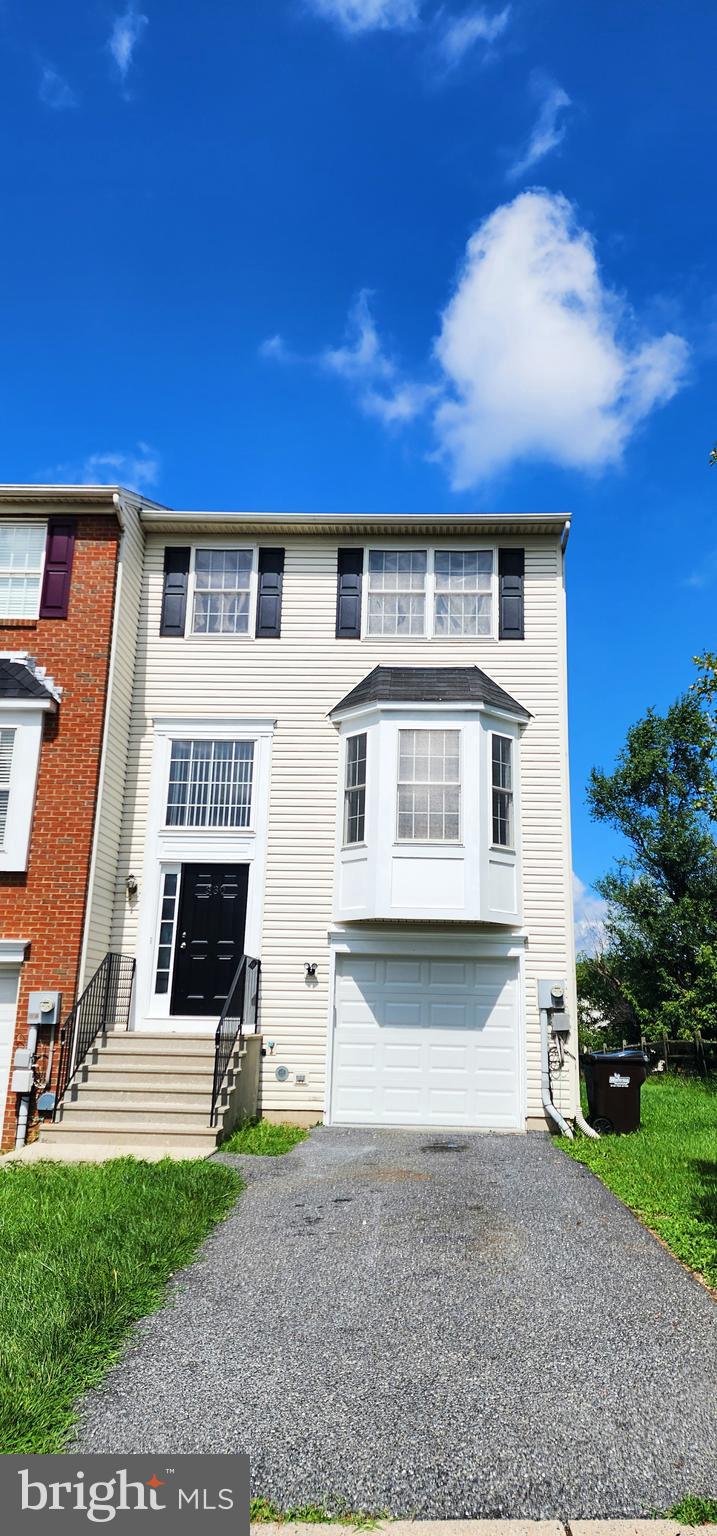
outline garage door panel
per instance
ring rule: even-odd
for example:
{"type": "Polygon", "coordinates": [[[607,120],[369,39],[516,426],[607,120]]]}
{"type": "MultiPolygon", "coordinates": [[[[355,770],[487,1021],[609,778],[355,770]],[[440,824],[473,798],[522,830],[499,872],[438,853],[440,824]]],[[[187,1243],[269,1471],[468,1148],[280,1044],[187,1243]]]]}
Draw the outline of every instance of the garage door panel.
{"type": "Polygon", "coordinates": [[[519,1078],[517,965],[513,962],[487,964],[467,959],[459,962],[431,960],[370,962],[341,956],[337,965],[336,1022],[331,1116],[335,1123],[522,1128],[519,1078]],[[361,983],[355,967],[361,965],[361,983]]]}

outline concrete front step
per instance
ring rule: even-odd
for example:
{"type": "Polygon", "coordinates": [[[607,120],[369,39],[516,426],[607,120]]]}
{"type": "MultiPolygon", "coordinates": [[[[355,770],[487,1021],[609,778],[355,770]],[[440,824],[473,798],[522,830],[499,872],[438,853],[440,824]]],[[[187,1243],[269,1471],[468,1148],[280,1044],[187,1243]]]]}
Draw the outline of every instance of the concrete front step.
{"type": "Polygon", "coordinates": [[[161,1124],[151,1126],[118,1128],[115,1120],[104,1120],[100,1123],[75,1129],[67,1121],[43,1128],[39,1144],[59,1149],[66,1147],[99,1147],[106,1143],[114,1147],[120,1147],[127,1153],[143,1148],[157,1149],[165,1145],[169,1148],[196,1148],[197,1155],[206,1156],[217,1144],[218,1130],[209,1127],[192,1129],[167,1127],[161,1124]]]}
{"type": "Polygon", "coordinates": [[[156,1127],[181,1131],[187,1130],[194,1134],[195,1129],[202,1130],[209,1127],[210,1103],[204,1102],[199,1108],[186,1108],[170,1104],[165,1107],[154,1105],[148,1108],[136,1107],[131,1100],[85,1108],[79,1101],[65,1108],[61,1119],[55,1124],[72,1130],[99,1125],[144,1130],[156,1127]]]}
{"type": "Polygon", "coordinates": [[[154,1084],[142,1089],[133,1084],[128,1085],[125,1078],[112,1083],[99,1082],[93,1074],[90,1080],[79,1088],[77,1095],[66,1098],[64,1107],[65,1115],[92,1109],[106,1109],[108,1113],[117,1108],[121,1110],[131,1108],[146,1112],[164,1111],[168,1109],[201,1111],[209,1117],[211,1106],[211,1081],[197,1090],[182,1084],[178,1087],[168,1084],[163,1076],[155,1080],[154,1084]]]}
{"type": "Polygon", "coordinates": [[[208,1057],[214,1059],[215,1045],[214,1036],[207,1036],[183,1034],[153,1034],[134,1032],[112,1033],[99,1037],[96,1048],[104,1055],[129,1056],[136,1054],[146,1056],[208,1057]]]}
{"type": "Polygon", "coordinates": [[[213,1066],[201,1070],[194,1068],[178,1068],[173,1060],[170,1070],[147,1070],[144,1063],[130,1062],[126,1064],[108,1063],[101,1060],[92,1066],[92,1073],[80,1079],[78,1087],[80,1092],[112,1090],[144,1093],[158,1090],[182,1093],[186,1091],[202,1092],[211,1095],[213,1080],[213,1066]]]}

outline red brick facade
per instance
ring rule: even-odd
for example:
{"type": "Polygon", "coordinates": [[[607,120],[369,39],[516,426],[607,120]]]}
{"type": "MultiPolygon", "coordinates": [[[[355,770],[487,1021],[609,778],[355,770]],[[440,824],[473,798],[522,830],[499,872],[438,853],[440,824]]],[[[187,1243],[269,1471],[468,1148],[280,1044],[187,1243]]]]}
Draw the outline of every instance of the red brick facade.
{"type": "MultiPolygon", "coordinates": [[[[62,1011],[65,1016],[74,1001],[80,959],[105,711],[115,593],[119,531],[114,515],[78,515],[67,619],[20,621],[0,620],[0,651],[28,651],[63,690],[57,715],[45,715],[27,872],[0,875],[0,937],[30,940],[30,946],[21,970],[14,1048],[27,1042],[27,996],[32,989],[59,989],[62,993],[62,1011]]],[[[16,1095],[8,1091],[2,1150],[14,1145],[17,1107],[16,1095]]],[[[48,1039],[40,1037],[39,1062],[46,1058],[48,1039]]]]}

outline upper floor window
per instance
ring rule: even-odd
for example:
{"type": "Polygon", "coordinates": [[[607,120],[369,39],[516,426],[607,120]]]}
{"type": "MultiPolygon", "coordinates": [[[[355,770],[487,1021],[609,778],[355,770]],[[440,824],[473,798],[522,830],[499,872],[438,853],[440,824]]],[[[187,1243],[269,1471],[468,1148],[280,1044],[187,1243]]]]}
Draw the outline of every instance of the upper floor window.
{"type": "Polygon", "coordinates": [[[0,619],[37,619],[40,607],[40,600],[47,530],[46,525],[26,522],[0,522],[0,619]]]}
{"type": "Polygon", "coordinates": [[[421,635],[425,634],[427,551],[396,551],[370,550],[369,554],[368,573],[368,633],[374,635],[421,635]]]}
{"type": "Polygon", "coordinates": [[[492,550],[430,549],[392,551],[372,549],[368,551],[366,632],[370,635],[395,636],[475,637],[492,635],[494,630],[494,555],[492,550]]]}
{"type": "Polygon", "coordinates": [[[172,744],[166,816],[166,825],[172,827],[222,827],[245,828],[250,825],[251,811],[254,746],[252,741],[218,740],[174,740],[172,744]]]}
{"type": "Polygon", "coordinates": [[[436,550],[434,560],[434,633],[438,636],[489,636],[492,632],[492,602],[493,556],[491,551],[472,551],[436,550]]]}
{"type": "Polygon", "coordinates": [[[228,549],[196,548],[194,562],[194,595],[192,617],[192,632],[197,633],[222,634],[249,634],[253,553],[251,549],[228,549]]]}
{"type": "Polygon", "coordinates": [[[365,839],[365,812],[367,737],[366,732],[348,738],[346,750],[346,770],[344,804],[344,843],[347,845],[363,843],[365,839]]]}
{"type": "Polygon", "coordinates": [[[514,844],[513,760],[513,743],[510,737],[494,734],[492,738],[492,836],[493,844],[498,847],[512,848],[514,844]]]}
{"type": "Polygon", "coordinates": [[[460,834],[460,732],[456,730],[399,730],[399,757],[397,834],[400,841],[458,842],[460,834]]]}
{"type": "Polygon", "coordinates": [[[0,848],[4,848],[8,814],[11,770],[15,735],[15,729],[6,728],[0,730],[0,848]]]}

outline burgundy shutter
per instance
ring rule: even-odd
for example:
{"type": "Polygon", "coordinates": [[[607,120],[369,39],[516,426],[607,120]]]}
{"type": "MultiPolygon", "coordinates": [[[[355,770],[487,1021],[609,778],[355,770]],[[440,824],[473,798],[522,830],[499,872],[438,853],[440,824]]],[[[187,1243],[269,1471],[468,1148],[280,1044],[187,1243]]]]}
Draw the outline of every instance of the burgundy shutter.
{"type": "Polygon", "coordinates": [[[361,599],[364,550],[360,547],[338,549],[337,583],[336,638],[361,638],[361,599]]]}
{"type": "Polygon", "coordinates": [[[191,548],[166,546],[164,553],[164,577],[160,629],[160,636],[180,638],[184,636],[185,628],[187,595],[191,548]]]}
{"type": "Polygon", "coordinates": [[[43,582],[39,614],[40,619],[66,619],[68,612],[70,586],[76,528],[76,521],[71,519],[63,520],[52,518],[48,524],[43,582]]]}
{"type": "Polygon", "coordinates": [[[525,557],[523,548],[504,548],[498,550],[499,568],[499,640],[524,640],[524,571],[525,557]]]}
{"type": "Polygon", "coordinates": [[[266,547],[258,550],[258,590],[256,624],[255,631],[256,638],[279,638],[281,631],[281,616],[284,558],[284,548],[266,547]]]}

